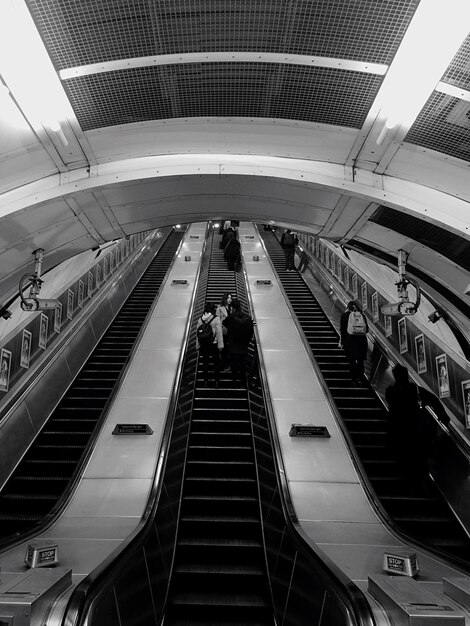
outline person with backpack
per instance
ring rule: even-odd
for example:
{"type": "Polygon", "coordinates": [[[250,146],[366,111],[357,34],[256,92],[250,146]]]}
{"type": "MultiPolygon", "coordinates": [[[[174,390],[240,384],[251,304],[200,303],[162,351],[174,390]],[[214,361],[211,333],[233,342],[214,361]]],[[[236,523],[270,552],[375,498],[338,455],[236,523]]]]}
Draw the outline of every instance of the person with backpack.
{"type": "Polygon", "coordinates": [[[295,249],[299,242],[298,238],[290,229],[286,229],[286,231],[282,234],[280,242],[282,248],[283,248],[285,259],[285,271],[295,271],[295,266],[294,262],[295,254],[295,249]]]}
{"type": "Polygon", "coordinates": [[[231,304],[232,310],[230,314],[224,321],[224,325],[227,329],[227,349],[230,361],[231,372],[234,385],[239,381],[242,386],[246,386],[246,358],[248,351],[248,347],[253,336],[253,332],[254,323],[251,317],[246,313],[241,310],[241,304],[238,299],[233,298],[231,304]]]}
{"type": "Polygon", "coordinates": [[[340,324],[340,338],[339,347],[344,349],[349,362],[352,381],[356,385],[360,385],[364,383],[364,362],[367,357],[368,342],[367,341],[368,325],[367,320],[361,311],[358,305],[355,301],[350,301],[345,312],[341,315],[340,324]]]}
{"type": "Polygon", "coordinates": [[[212,303],[206,303],[204,309],[202,316],[198,319],[196,330],[196,347],[199,353],[202,363],[204,386],[208,387],[209,365],[212,361],[214,371],[215,387],[219,387],[220,373],[220,353],[222,352],[224,345],[221,320],[216,314],[216,306],[212,303]]]}

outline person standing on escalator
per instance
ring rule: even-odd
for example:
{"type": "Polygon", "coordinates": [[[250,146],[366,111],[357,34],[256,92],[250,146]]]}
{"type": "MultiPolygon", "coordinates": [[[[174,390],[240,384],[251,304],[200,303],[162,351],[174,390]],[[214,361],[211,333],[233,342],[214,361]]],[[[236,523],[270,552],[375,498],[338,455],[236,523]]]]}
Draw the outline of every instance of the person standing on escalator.
{"type": "Polygon", "coordinates": [[[351,377],[354,385],[361,385],[365,383],[364,370],[364,362],[367,356],[368,343],[367,338],[368,326],[366,318],[360,310],[359,305],[354,301],[350,301],[345,312],[341,315],[340,322],[340,338],[339,347],[344,349],[347,358],[349,362],[351,377]]]}
{"type": "Polygon", "coordinates": [[[290,229],[286,229],[286,231],[282,234],[280,242],[282,248],[283,248],[285,259],[285,271],[295,271],[295,265],[294,261],[295,257],[295,249],[299,242],[298,238],[290,229]]]}
{"type": "Polygon", "coordinates": [[[224,321],[224,325],[227,329],[227,347],[232,375],[233,385],[241,384],[244,388],[248,382],[246,376],[247,372],[246,360],[250,343],[254,333],[254,323],[251,317],[241,309],[241,304],[238,299],[233,298],[231,304],[231,313],[224,321]]]}
{"type": "Polygon", "coordinates": [[[202,316],[198,319],[196,331],[196,349],[198,350],[202,363],[204,386],[208,386],[209,369],[210,363],[212,363],[214,372],[215,387],[219,387],[220,371],[220,355],[223,349],[224,345],[221,320],[216,314],[216,306],[212,303],[206,303],[204,309],[202,316]]]}
{"type": "Polygon", "coordinates": [[[440,422],[447,426],[450,420],[440,400],[431,392],[409,380],[408,368],[398,363],[392,371],[395,382],[386,389],[385,396],[389,409],[389,442],[400,463],[410,478],[422,479],[427,477],[429,470],[429,460],[433,456],[436,444],[439,437],[439,427],[436,421],[425,407],[430,406],[440,422]]]}

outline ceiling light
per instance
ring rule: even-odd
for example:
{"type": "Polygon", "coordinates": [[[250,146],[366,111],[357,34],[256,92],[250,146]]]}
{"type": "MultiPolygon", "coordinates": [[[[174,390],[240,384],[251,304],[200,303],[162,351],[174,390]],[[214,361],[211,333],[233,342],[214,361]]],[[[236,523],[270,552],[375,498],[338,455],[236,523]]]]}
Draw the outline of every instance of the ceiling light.
{"type": "Polygon", "coordinates": [[[42,126],[63,134],[60,122],[65,120],[73,113],[62,86],[30,14],[23,0],[1,0],[0,5],[0,73],[12,96],[33,128],[42,126]]]}
{"type": "Polygon", "coordinates": [[[378,118],[383,125],[377,141],[380,145],[384,136],[389,130],[399,126],[409,129],[438,83],[470,30],[470,0],[421,0],[391,65],[388,70],[378,94],[375,105],[379,109],[378,118]]]}

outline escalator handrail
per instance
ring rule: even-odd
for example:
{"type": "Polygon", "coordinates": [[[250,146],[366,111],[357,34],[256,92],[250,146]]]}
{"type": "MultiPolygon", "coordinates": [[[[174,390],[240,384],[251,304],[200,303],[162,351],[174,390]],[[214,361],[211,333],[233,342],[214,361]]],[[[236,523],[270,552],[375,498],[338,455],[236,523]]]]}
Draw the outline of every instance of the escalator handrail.
{"type": "MultiPolygon", "coordinates": [[[[362,626],[373,626],[375,622],[371,608],[364,594],[341,570],[327,555],[320,551],[314,543],[303,530],[296,515],[286,475],[280,441],[278,436],[273,405],[269,393],[263,393],[276,471],[276,476],[285,522],[291,537],[297,548],[316,568],[320,567],[323,575],[329,579],[334,591],[344,604],[354,616],[356,624],[362,626]]],[[[257,353],[260,365],[259,369],[263,390],[269,389],[264,362],[257,325],[255,324],[254,329],[257,353]]],[[[254,320],[254,306],[250,290],[247,290],[247,296],[250,312],[254,320]]],[[[248,280],[245,267],[243,267],[246,283],[248,280]]],[[[267,259],[271,259],[265,249],[267,259]]],[[[264,243],[260,237],[263,247],[264,243]]]]}
{"type": "MultiPolygon", "coordinates": [[[[100,584],[106,582],[108,587],[117,579],[120,566],[128,554],[134,551],[137,543],[142,543],[151,528],[152,514],[160,498],[165,468],[174,420],[174,415],[180,390],[183,371],[183,366],[188,346],[190,332],[197,293],[196,287],[192,295],[184,332],[184,337],[167,412],[167,416],[162,434],[158,458],[151,489],[144,512],[140,521],[134,530],[119,546],[76,586],[69,598],[65,608],[61,624],[63,626],[76,626],[81,623],[84,616],[95,598],[101,591],[100,584]],[[110,573],[111,566],[119,568],[110,573]]],[[[201,270],[201,263],[197,270],[195,278],[195,286],[198,282],[201,270]]],[[[208,225],[201,257],[202,258],[207,243],[208,225]]],[[[174,256],[174,261],[183,242],[182,238],[180,246],[174,256]]]]}

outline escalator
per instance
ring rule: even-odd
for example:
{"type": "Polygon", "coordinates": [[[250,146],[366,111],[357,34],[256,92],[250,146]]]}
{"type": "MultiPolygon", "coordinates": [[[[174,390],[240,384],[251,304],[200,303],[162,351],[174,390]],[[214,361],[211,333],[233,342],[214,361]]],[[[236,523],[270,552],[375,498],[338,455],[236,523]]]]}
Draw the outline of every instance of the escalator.
{"type": "Polygon", "coordinates": [[[52,514],[71,482],[79,471],[93,437],[131,352],[183,236],[184,231],[172,231],[154,258],[81,370],[20,462],[0,493],[0,537],[6,541],[11,540],[30,530],[52,514]]]}
{"type": "Polygon", "coordinates": [[[259,230],[266,249],[326,383],[370,483],[385,510],[400,530],[424,546],[435,550],[466,569],[470,560],[470,541],[430,477],[422,481],[404,473],[398,461],[396,453],[388,443],[388,413],[372,388],[366,381],[362,386],[354,386],[350,376],[349,365],[343,350],[338,347],[338,333],[319,303],[299,273],[285,271],[284,253],[274,232],[259,230]]]}
{"type": "Polygon", "coordinates": [[[139,532],[113,552],[113,556],[79,582],[70,597],[61,624],[65,626],[105,626],[118,623],[127,626],[142,622],[170,626],[246,625],[253,626],[296,625],[310,623],[343,626],[372,626],[376,623],[365,595],[343,573],[314,549],[293,518],[279,444],[263,390],[265,378],[259,364],[255,338],[248,348],[246,385],[233,383],[230,372],[222,372],[218,388],[210,379],[206,388],[195,345],[197,321],[202,314],[205,300],[218,304],[224,291],[238,296],[244,310],[250,310],[244,273],[227,270],[218,246],[218,235],[213,232],[208,237],[202,257],[185,347],[158,454],[162,460],[139,532]]]}
{"type": "MultiPolygon", "coordinates": [[[[263,545],[256,468],[247,388],[242,385],[233,385],[229,371],[221,372],[220,386],[216,388],[209,372],[209,386],[205,387],[200,363],[195,382],[193,407],[189,435],[174,565],[164,626],[186,624],[226,624],[231,623],[257,625],[273,624],[273,612],[270,599],[263,545]]],[[[244,282],[238,279],[236,272],[228,271],[218,244],[218,236],[214,233],[207,243],[211,246],[204,300],[218,304],[224,292],[228,292],[245,302],[244,282]]]]}

